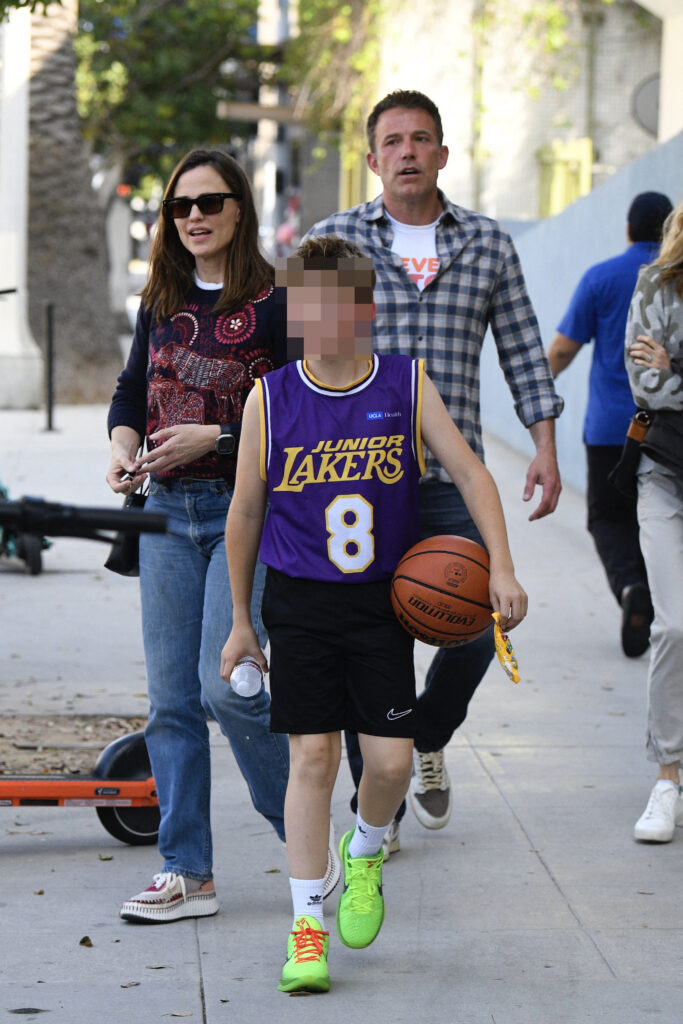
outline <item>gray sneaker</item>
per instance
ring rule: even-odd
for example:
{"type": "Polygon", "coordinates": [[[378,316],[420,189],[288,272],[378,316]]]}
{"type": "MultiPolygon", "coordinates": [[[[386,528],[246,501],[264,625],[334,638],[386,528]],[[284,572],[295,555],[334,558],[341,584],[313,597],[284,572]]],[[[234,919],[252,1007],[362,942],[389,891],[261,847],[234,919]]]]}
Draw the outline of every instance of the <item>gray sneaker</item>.
{"type": "Polygon", "coordinates": [[[414,749],[413,754],[413,773],[408,794],[411,807],[419,822],[425,827],[431,829],[442,829],[449,820],[451,812],[451,799],[450,780],[444,762],[443,751],[422,753],[414,749]]]}

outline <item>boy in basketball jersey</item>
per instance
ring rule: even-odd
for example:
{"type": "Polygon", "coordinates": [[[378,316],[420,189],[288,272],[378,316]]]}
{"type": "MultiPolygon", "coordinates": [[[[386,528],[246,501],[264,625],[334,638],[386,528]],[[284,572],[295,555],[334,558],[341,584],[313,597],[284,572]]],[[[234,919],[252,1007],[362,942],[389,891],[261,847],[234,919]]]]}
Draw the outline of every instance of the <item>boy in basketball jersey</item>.
{"type": "Polygon", "coordinates": [[[327,856],[331,796],[340,760],[342,730],[357,731],[363,757],[356,826],[339,841],[345,881],[336,916],[337,935],[347,947],[363,948],[375,940],[385,915],[382,888],[382,838],[408,788],[411,771],[416,696],[411,637],[401,628],[390,604],[390,580],[398,560],[417,541],[418,481],[424,469],[423,440],[458,486],[490,553],[490,598],[506,633],[526,615],[527,596],[515,578],[500,499],[493,478],[460,435],[420,361],[399,354],[372,355],[373,265],[354,244],[333,235],[311,238],[276,270],[276,285],[286,288],[289,345],[301,358],[259,379],[245,406],[235,489],[226,526],[226,545],[234,607],[233,629],[222,653],[221,672],[226,681],[239,658],[249,655],[268,670],[248,613],[257,551],[268,567],[262,614],[270,639],[271,730],[290,734],[290,773],[285,805],[285,824],[294,916],[279,990],[327,992],[329,932],[325,929],[322,898],[327,856]]]}

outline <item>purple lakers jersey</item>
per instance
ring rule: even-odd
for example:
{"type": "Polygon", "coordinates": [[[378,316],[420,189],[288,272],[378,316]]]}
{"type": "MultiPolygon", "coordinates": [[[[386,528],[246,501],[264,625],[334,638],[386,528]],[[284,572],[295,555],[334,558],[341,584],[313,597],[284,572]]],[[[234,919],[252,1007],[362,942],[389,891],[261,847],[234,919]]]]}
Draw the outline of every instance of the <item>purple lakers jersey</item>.
{"type": "Polygon", "coordinates": [[[345,389],[334,389],[314,379],[304,361],[293,362],[257,380],[261,425],[260,474],[267,483],[270,505],[261,541],[262,562],[292,577],[341,582],[368,582],[391,576],[401,556],[418,538],[418,483],[424,469],[420,424],[424,362],[400,354],[374,355],[365,376],[345,389]]]}

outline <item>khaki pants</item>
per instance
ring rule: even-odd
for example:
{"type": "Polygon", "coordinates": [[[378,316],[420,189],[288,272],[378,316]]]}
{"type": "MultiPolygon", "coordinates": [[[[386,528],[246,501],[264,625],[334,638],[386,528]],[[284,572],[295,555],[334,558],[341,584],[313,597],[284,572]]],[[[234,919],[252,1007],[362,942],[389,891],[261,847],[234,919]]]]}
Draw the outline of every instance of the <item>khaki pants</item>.
{"type": "Polygon", "coordinates": [[[647,757],[663,766],[683,759],[683,480],[644,456],[638,474],[638,519],[640,527],[640,542],[646,566],[654,611],[654,619],[651,630],[651,654],[648,679],[647,757]]]}

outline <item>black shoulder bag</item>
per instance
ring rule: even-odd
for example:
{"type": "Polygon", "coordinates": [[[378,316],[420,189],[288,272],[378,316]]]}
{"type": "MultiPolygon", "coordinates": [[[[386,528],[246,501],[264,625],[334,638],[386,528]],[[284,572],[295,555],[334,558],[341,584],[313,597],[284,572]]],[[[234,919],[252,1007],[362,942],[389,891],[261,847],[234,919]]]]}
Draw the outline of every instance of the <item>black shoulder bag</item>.
{"type": "Polygon", "coordinates": [[[653,414],[646,409],[638,409],[634,414],[628,429],[620,458],[607,477],[609,481],[623,496],[633,498],[637,497],[637,473],[641,455],[641,445],[653,420],[653,414]]]}
{"type": "MultiPolygon", "coordinates": [[[[123,576],[134,577],[139,576],[139,532],[120,530],[116,534],[108,557],[104,563],[104,567],[123,576]]],[[[145,481],[139,489],[125,497],[123,510],[137,509],[141,510],[144,506],[148,496],[148,491],[143,491],[145,481]]]]}

